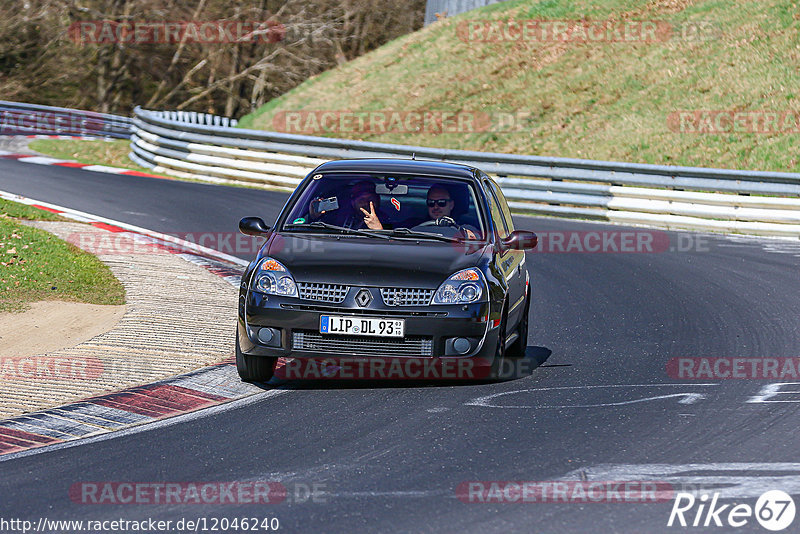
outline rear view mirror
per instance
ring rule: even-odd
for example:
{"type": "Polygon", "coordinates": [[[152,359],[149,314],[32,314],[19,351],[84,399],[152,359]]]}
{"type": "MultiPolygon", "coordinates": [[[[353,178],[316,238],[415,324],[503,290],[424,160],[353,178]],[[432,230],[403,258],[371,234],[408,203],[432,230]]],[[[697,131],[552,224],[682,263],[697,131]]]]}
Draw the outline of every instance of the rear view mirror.
{"type": "Polygon", "coordinates": [[[395,185],[393,188],[388,187],[386,184],[380,183],[376,185],[376,193],[382,195],[406,195],[408,192],[408,186],[404,184],[395,185]]]}

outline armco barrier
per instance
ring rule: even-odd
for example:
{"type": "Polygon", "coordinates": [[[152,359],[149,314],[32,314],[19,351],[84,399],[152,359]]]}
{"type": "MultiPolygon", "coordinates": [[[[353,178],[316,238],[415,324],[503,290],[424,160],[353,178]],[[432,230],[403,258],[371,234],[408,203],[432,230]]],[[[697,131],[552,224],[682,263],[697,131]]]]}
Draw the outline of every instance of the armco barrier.
{"type": "Polygon", "coordinates": [[[303,177],[318,164],[329,159],[383,157],[399,157],[446,161],[472,165],[496,176],[512,209],[519,213],[598,219],[628,224],[800,238],[800,174],[668,166],[502,154],[376,143],[233,128],[233,121],[204,114],[149,111],[135,108],[131,141],[131,158],[139,164],[169,174],[215,181],[230,180],[253,182],[287,189],[295,187],[303,177]]]}
{"type": "Polygon", "coordinates": [[[0,100],[0,135],[59,135],[105,137],[121,138],[126,139],[130,138],[131,126],[132,121],[129,117],[56,107],[5,101],[0,100]]]}

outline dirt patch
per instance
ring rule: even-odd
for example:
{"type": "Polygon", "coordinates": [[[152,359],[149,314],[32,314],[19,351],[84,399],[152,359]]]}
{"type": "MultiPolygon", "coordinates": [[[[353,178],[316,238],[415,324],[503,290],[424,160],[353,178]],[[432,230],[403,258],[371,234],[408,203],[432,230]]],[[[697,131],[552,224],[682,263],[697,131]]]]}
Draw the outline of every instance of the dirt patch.
{"type": "Polygon", "coordinates": [[[33,302],[27,311],[20,313],[0,313],[0,357],[23,357],[47,353],[75,346],[112,329],[124,315],[126,307],[122,305],[111,306],[57,301],[33,302]]]}

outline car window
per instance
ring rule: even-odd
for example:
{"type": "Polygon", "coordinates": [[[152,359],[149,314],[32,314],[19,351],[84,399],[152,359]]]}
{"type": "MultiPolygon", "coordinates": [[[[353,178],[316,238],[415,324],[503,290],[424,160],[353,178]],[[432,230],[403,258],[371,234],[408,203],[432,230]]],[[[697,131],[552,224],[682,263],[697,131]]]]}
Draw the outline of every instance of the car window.
{"type": "Polygon", "coordinates": [[[321,173],[313,176],[288,209],[283,225],[287,231],[311,231],[312,227],[306,230],[302,227],[318,221],[329,224],[360,230],[391,230],[399,228],[450,235],[432,222],[443,217],[450,217],[457,227],[468,228],[471,233],[467,238],[484,239],[484,225],[477,201],[476,187],[468,182],[441,177],[406,175],[385,175],[362,173],[321,173]],[[378,224],[366,223],[364,210],[369,211],[371,204],[378,224]]]}
{"type": "Polygon", "coordinates": [[[509,233],[515,230],[513,221],[509,206],[500,187],[492,180],[489,180],[490,187],[495,194],[503,214],[507,229],[509,233]]]}
{"type": "Polygon", "coordinates": [[[502,238],[509,236],[509,231],[506,225],[502,211],[495,196],[490,183],[485,181],[488,202],[492,218],[498,234],[502,238]]]}

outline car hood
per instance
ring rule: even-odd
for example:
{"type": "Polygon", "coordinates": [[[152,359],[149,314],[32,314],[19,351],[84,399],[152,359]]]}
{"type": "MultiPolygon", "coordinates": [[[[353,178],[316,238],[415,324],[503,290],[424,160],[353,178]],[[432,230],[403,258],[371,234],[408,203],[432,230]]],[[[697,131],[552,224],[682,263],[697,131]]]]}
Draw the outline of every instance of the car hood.
{"type": "Polygon", "coordinates": [[[317,282],[380,287],[411,287],[436,289],[449,275],[459,270],[478,265],[489,246],[485,244],[467,246],[463,244],[405,239],[384,240],[375,238],[344,236],[339,239],[334,236],[291,234],[273,234],[267,244],[266,253],[287,267],[297,282],[317,282]]]}

